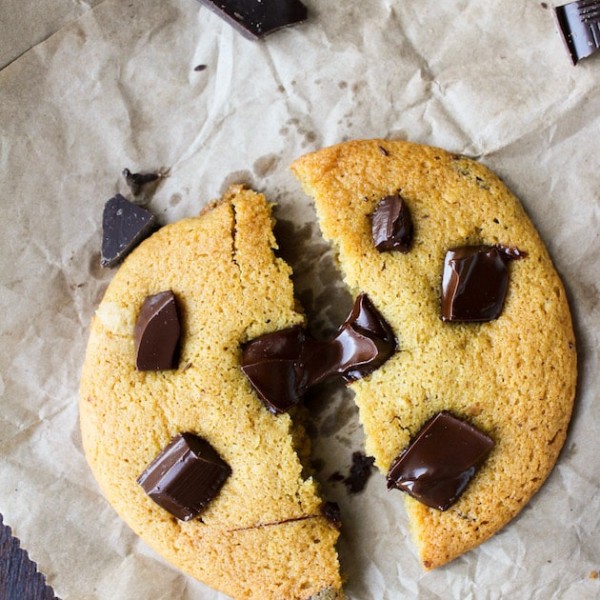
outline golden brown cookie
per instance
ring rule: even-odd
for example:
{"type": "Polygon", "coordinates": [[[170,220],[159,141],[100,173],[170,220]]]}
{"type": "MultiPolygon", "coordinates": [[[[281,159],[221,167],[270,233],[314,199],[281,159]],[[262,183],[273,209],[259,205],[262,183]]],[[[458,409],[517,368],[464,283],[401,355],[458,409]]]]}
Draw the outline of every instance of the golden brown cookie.
{"type": "Polygon", "coordinates": [[[251,338],[303,322],[294,300],[289,266],[274,255],[271,209],[262,195],[234,185],[221,201],[199,216],[165,226],[141,244],[123,263],[109,286],[93,320],[81,383],[81,426],[86,457],[107,499],[132,529],[169,562],[207,584],[235,598],[277,599],[342,598],[335,543],[340,532],[324,517],[315,482],[303,472],[301,457],[307,458],[304,431],[286,414],[275,416],[266,410],[239,367],[240,345],[251,338]],[[232,470],[219,493],[198,518],[183,523],[149,498],[135,480],[175,434],[188,431],[206,439],[232,470]],[[136,371],[134,328],[145,297],[170,289],[176,297],[181,323],[180,354],[176,369],[160,371],[136,371]]]}
{"type": "Polygon", "coordinates": [[[495,175],[475,161],[437,149],[400,141],[374,140],[347,142],[303,156],[291,168],[315,203],[323,235],[336,247],[345,279],[354,294],[365,291],[394,329],[400,350],[374,374],[352,385],[367,438],[366,448],[384,474],[432,415],[446,410],[490,436],[496,445],[457,502],[443,512],[406,496],[406,505],[423,566],[428,569],[442,565],[484,541],[514,517],[540,487],[552,469],[564,441],[572,409],[576,382],[576,356],[574,336],[565,292],[541,239],[518,201],[495,175]],[[448,249],[473,245],[497,245],[518,249],[527,256],[509,263],[509,286],[500,318],[484,323],[443,322],[441,318],[441,283],[445,255],[448,249]],[[379,252],[374,245],[371,228],[372,215],[382,198],[399,193],[411,213],[415,237],[409,252],[379,252]]]}

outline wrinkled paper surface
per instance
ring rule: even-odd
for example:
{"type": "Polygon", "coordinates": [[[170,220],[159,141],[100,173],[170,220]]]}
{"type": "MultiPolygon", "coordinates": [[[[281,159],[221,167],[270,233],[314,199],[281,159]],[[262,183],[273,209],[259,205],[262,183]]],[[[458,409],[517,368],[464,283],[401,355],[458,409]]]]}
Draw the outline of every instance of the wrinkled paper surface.
{"type": "Polygon", "coordinates": [[[136,538],[102,497],[84,460],[78,426],[78,383],[90,318],[114,272],[99,268],[102,208],[117,190],[128,194],[120,171],[169,170],[148,204],[164,223],[195,214],[233,182],[248,182],[276,202],[283,256],[294,266],[297,291],[316,330],[331,330],[345,315],[351,305],[327,245],[318,235],[313,208],[288,169],[294,157],[349,138],[389,137],[407,139],[474,156],[496,171],[520,198],[547,243],[569,293],[577,329],[580,369],[577,405],[566,446],[548,482],[518,518],[480,548],[434,572],[422,573],[409,534],[400,492],[387,492],[382,474],[373,475],[364,493],[350,497],[343,484],[327,481],[334,471],[346,472],[363,439],[350,391],[342,390],[313,399],[315,457],[326,496],[340,503],[344,525],[339,551],[350,599],[589,599],[600,597],[600,581],[592,576],[600,567],[600,405],[596,400],[600,387],[600,172],[598,156],[600,133],[600,56],[572,66],[556,29],[551,8],[540,2],[437,0],[308,0],[310,21],[257,42],[248,41],[194,0],[107,0],[83,3],[56,0],[46,16],[31,1],[10,1],[5,6],[23,10],[22,17],[0,8],[0,92],[0,311],[0,449],[0,510],[63,600],[158,599],[221,600],[225,597],[177,572],[136,538]],[[26,12],[34,10],[39,28],[33,28],[26,12]]]}

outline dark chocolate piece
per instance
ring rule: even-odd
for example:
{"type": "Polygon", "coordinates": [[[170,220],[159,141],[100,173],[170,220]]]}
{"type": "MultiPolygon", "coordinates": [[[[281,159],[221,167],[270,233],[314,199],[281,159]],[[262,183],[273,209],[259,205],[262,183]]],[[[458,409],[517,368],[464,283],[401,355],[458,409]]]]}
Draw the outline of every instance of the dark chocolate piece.
{"type": "Polygon", "coordinates": [[[155,182],[161,178],[161,175],[157,173],[133,173],[127,168],[125,168],[122,173],[125,178],[127,184],[135,196],[139,195],[143,187],[149,183],[155,182]]]}
{"type": "Polygon", "coordinates": [[[398,193],[384,198],[379,202],[372,216],[372,235],[375,246],[380,252],[396,250],[405,253],[409,251],[412,244],[413,236],[413,225],[410,213],[408,207],[398,193]]]}
{"type": "Polygon", "coordinates": [[[352,465],[348,476],[344,479],[344,483],[350,493],[356,494],[363,490],[372,474],[375,459],[357,451],[352,454],[352,465]]]}
{"type": "Polygon", "coordinates": [[[574,66],[581,60],[597,52],[600,48],[600,0],[581,0],[557,7],[554,10],[561,34],[574,66]]]}
{"type": "Polygon", "coordinates": [[[0,513],[0,598],[4,600],[59,600],[51,587],[47,585],[45,577],[38,569],[38,565],[30,559],[26,550],[22,549],[18,538],[12,536],[11,528],[3,523],[3,518],[0,513]]]}
{"type": "Polygon", "coordinates": [[[181,433],[174,437],[169,443],[156,457],[139,477],[137,481],[152,500],[180,520],[187,521],[196,517],[217,495],[232,471],[229,466],[206,440],[191,433],[181,433]]]}
{"type": "Polygon", "coordinates": [[[199,0],[202,4],[206,6],[228,22],[243,35],[250,39],[258,39],[278,29],[304,21],[307,17],[307,8],[298,0],[199,0]]]}
{"type": "Polygon", "coordinates": [[[103,215],[103,236],[101,254],[101,267],[112,267],[116,265],[140,243],[157,229],[157,221],[155,216],[145,209],[134,204],[118,193],[105,204],[103,215]]]}
{"type": "Polygon", "coordinates": [[[444,411],[437,414],[425,424],[406,450],[394,460],[387,475],[388,489],[396,488],[406,492],[427,506],[443,511],[448,509],[456,502],[488,455],[494,445],[493,440],[473,426],[455,417],[448,412],[444,411]]]}
{"type": "Polygon", "coordinates": [[[205,64],[198,64],[194,69],[195,72],[199,72],[203,71],[207,69],[207,65],[205,64]]]}
{"type": "Polygon", "coordinates": [[[444,262],[444,268],[442,281],[441,318],[445,321],[474,322],[486,322],[498,318],[502,311],[509,281],[508,262],[513,259],[521,258],[525,255],[517,249],[500,246],[482,246],[465,246],[452,249],[447,252],[444,262]]]}
{"type": "Polygon", "coordinates": [[[241,361],[242,369],[268,410],[274,414],[283,413],[299,402],[306,389],[306,383],[302,368],[301,356],[303,345],[305,341],[305,334],[302,328],[298,326],[264,335],[252,341],[243,348],[241,361]]]}
{"type": "Polygon", "coordinates": [[[276,414],[284,412],[299,402],[308,389],[338,375],[348,381],[353,381],[362,378],[381,366],[396,350],[396,341],[392,330],[365,294],[359,294],[350,315],[340,328],[336,337],[328,341],[317,341],[306,334],[299,326],[265,335],[253,340],[243,348],[241,360],[242,369],[268,410],[276,414]]]}
{"type": "Polygon", "coordinates": [[[167,370],[176,368],[177,362],[178,345],[181,331],[176,301],[173,292],[169,290],[147,297],[142,306],[134,330],[134,334],[136,353],[136,368],[141,371],[152,370],[167,370]]]}

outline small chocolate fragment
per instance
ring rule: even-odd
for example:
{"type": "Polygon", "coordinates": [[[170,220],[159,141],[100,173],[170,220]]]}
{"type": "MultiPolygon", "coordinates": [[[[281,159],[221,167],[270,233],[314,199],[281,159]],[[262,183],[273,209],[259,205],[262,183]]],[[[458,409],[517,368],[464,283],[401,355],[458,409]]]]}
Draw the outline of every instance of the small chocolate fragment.
{"type": "Polygon", "coordinates": [[[127,168],[125,168],[122,173],[125,178],[126,182],[134,196],[139,195],[145,185],[156,181],[160,179],[161,175],[157,173],[133,173],[127,168]]]}
{"type": "Polygon", "coordinates": [[[442,511],[446,510],[456,502],[488,455],[494,445],[493,440],[473,426],[455,417],[448,412],[444,411],[437,414],[425,424],[406,450],[394,460],[387,475],[388,489],[396,488],[407,493],[428,506],[442,511]]]}
{"type": "Polygon", "coordinates": [[[575,66],[581,60],[597,52],[600,48],[600,0],[581,0],[554,8],[556,19],[566,47],[575,66]]]}
{"type": "Polygon", "coordinates": [[[292,25],[305,20],[307,16],[307,8],[298,0],[200,0],[201,4],[206,6],[228,22],[243,35],[249,39],[258,39],[280,28],[292,25]]]}
{"type": "Polygon", "coordinates": [[[103,215],[103,236],[101,254],[101,267],[113,267],[118,263],[157,228],[157,221],[155,216],[145,209],[134,204],[118,193],[105,204],[103,215]]]}
{"type": "Polygon", "coordinates": [[[134,334],[136,353],[136,368],[140,371],[155,370],[167,370],[176,368],[178,346],[181,330],[175,296],[170,290],[146,297],[140,311],[134,330],[134,334]]]}
{"type": "Polygon", "coordinates": [[[476,322],[486,322],[498,318],[502,311],[508,286],[509,275],[507,263],[511,260],[524,257],[524,253],[515,248],[508,248],[501,246],[466,246],[450,249],[445,256],[442,283],[441,315],[442,321],[476,322]]]}
{"type": "Polygon", "coordinates": [[[317,341],[310,337],[298,326],[264,335],[248,343],[242,350],[241,367],[253,387],[269,411],[277,415],[286,411],[299,402],[309,387],[317,385],[337,375],[349,382],[362,378],[381,366],[396,350],[396,341],[392,330],[365,294],[359,294],[349,317],[340,328],[336,337],[328,341],[317,341]]]}
{"type": "Polygon", "coordinates": [[[169,443],[156,457],[139,477],[137,481],[152,500],[180,520],[187,521],[196,517],[217,495],[232,471],[229,466],[206,440],[191,433],[181,433],[174,437],[169,443]]]}
{"type": "Polygon", "coordinates": [[[405,253],[409,251],[412,244],[413,236],[413,225],[410,213],[408,207],[398,193],[384,198],[379,202],[372,216],[372,236],[376,249],[381,252],[395,250],[405,253]]]}
{"type": "Polygon", "coordinates": [[[194,69],[195,72],[199,72],[203,71],[207,69],[207,65],[205,64],[198,64],[194,69]]]}
{"type": "Polygon", "coordinates": [[[340,508],[338,504],[334,502],[329,501],[321,504],[321,511],[324,517],[333,525],[338,529],[341,529],[342,522],[341,521],[341,515],[340,508]]]}
{"type": "Polygon", "coordinates": [[[363,490],[372,474],[375,459],[357,451],[352,454],[352,464],[349,475],[344,479],[344,483],[350,493],[356,494],[363,490]]]}

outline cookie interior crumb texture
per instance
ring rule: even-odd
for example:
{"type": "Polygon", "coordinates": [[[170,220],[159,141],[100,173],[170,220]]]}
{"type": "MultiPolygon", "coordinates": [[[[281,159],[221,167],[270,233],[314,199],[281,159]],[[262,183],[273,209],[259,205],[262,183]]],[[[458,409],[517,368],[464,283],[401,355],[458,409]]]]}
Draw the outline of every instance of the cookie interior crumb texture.
{"type": "Polygon", "coordinates": [[[335,544],[340,532],[321,513],[322,502],[313,480],[302,473],[307,443],[302,427],[287,414],[275,416],[268,412],[251,388],[239,366],[240,344],[254,337],[304,322],[293,297],[290,267],[274,255],[271,208],[262,195],[235,185],[222,198],[199,216],[165,226],[140,245],[124,262],[109,286],[93,320],[81,383],[81,426],[86,457],[107,499],[135,532],[168,561],[194,577],[235,598],[275,599],[342,598],[341,585],[335,544]],[[152,501],[135,480],[172,437],[181,432],[192,432],[206,439],[233,470],[217,497],[196,520],[180,522],[152,501]],[[153,372],[136,371],[133,328],[145,297],[170,289],[176,296],[183,326],[178,369],[153,372]]]}
{"type": "Polygon", "coordinates": [[[539,489],[553,467],[565,438],[574,400],[576,380],[576,356],[574,335],[565,292],[541,239],[518,201],[494,173],[475,161],[437,149],[399,141],[373,140],[342,143],[301,157],[291,167],[307,193],[314,198],[322,232],[337,250],[346,283],[354,294],[366,292],[396,333],[400,351],[372,375],[351,385],[367,437],[366,453],[375,457],[377,466],[386,474],[392,462],[431,416],[446,409],[492,437],[496,446],[457,503],[445,512],[430,508],[409,497],[405,499],[412,530],[424,569],[436,568],[483,542],[513,518],[539,489]],[[444,254],[452,247],[481,244],[512,246],[526,252],[526,258],[510,263],[510,283],[501,317],[488,323],[443,323],[440,317],[440,291],[444,254]],[[371,234],[371,216],[380,199],[398,192],[407,204],[415,227],[413,248],[407,253],[376,251],[371,234]]]}

